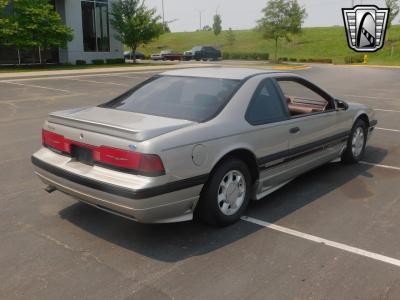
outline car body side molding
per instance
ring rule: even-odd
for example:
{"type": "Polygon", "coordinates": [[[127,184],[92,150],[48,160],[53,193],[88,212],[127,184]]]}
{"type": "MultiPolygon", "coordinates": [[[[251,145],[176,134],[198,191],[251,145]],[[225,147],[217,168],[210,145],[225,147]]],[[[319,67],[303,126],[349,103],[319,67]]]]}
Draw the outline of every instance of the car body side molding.
{"type": "Polygon", "coordinates": [[[270,155],[263,157],[257,159],[258,164],[260,169],[264,170],[267,168],[274,167],[278,165],[278,164],[282,164],[292,160],[294,160],[307,155],[310,155],[316,152],[321,151],[327,147],[335,145],[347,141],[351,131],[347,131],[312,143],[307,144],[291,149],[270,155]],[[275,161],[278,161],[277,164],[270,164],[275,161]],[[268,167],[264,166],[268,164],[268,167]]]}

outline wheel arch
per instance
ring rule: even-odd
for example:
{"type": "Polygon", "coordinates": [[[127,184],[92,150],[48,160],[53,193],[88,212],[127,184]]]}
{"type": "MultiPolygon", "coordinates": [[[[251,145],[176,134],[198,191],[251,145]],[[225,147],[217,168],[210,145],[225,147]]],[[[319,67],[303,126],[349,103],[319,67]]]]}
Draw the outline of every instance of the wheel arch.
{"type": "Polygon", "coordinates": [[[232,149],[219,157],[214,164],[210,173],[210,177],[219,166],[228,159],[235,158],[239,159],[246,163],[249,168],[250,174],[251,174],[253,183],[259,178],[259,172],[257,160],[255,155],[254,152],[247,148],[242,147],[240,148],[232,149]]]}
{"type": "Polygon", "coordinates": [[[364,120],[362,121],[366,122],[366,124],[369,129],[370,125],[370,119],[367,113],[365,112],[360,112],[354,119],[353,123],[354,125],[356,121],[360,119],[360,120],[364,120]]]}

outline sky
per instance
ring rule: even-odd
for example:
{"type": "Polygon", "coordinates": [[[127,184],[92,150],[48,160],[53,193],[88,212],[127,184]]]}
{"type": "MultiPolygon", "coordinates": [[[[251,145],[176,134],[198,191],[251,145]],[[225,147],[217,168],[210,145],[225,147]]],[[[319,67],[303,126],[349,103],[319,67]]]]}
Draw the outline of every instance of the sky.
{"type": "MultiPolygon", "coordinates": [[[[267,0],[249,0],[245,1],[233,0],[164,0],[165,19],[168,21],[177,19],[170,26],[172,32],[193,31],[199,28],[200,24],[199,11],[202,11],[202,26],[207,25],[212,25],[212,18],[217,10],[222,14],[223,28],[244,29],[254,28],[257,20],[261,18],[261,9],[266,6],[267,0]]],[[[306,8],[308,15],[303,27],[318,27],[339,25],[343,25],[341,8],[347,8],[351,7],[352,0],[298,0],[299,3],[306,8]]],[[[385,0],[354,0],[355,4],[374,4],[380,7],[385,7],[385,0]]],[[[160,15],[162,14],[162,0],[146,0],[147,7],[155,7],[160,15]]],[[[400,20],[398,16],[393,24],[398,24],[400,20]]]]}

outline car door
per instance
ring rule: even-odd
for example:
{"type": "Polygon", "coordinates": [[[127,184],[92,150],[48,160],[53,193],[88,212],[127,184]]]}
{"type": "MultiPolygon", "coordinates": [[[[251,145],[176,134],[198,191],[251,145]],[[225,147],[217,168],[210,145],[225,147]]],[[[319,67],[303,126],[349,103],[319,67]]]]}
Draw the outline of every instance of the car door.
{"type": "Polygon", "coordinates": [[[288,111],[276,85],[271,78],[263,78],[260,82],[253,95],[248,107],[245,117],[247,122],[252,126],[252,130],[241,137],[243,139],[249,140],[254,147],[254,151],[256,156],[260,171],[259,182],[255,197],[256,199],[260,199],[273,189],[287,181],[290,175],[285,170],[285,163],[284,161],[289,149],[289,131],[290,127],[288,111]]]}
{"type": "Polygon", "coordinates": [[[341,111],[337,110],[335,100],[327,93],[313,84],[302,78],[296,77],[280,77],[275,80],[279,87],[282,97],[287,103],[290,118],[288,122],[290,126],[289,148],[287,170],[292,178],[300,174],[339,157],[345,146],[349,133],[349,126],[345,114],[341,111]]]}

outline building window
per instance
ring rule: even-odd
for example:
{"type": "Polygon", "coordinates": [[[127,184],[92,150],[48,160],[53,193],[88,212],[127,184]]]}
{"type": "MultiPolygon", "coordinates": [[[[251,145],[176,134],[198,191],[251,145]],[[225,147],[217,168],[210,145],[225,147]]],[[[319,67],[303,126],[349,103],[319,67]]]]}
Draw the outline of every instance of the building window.
{"type": "Polygon", "coordinates": [[[108,0],[86,0],[81,2],[82,16],[83,42],[85,52],[110,52],[109,24],[108,0]]]}

